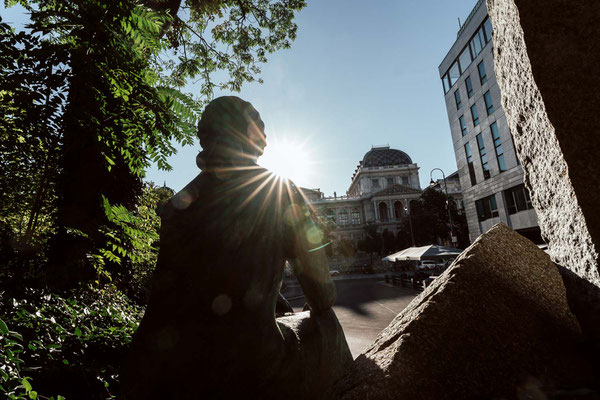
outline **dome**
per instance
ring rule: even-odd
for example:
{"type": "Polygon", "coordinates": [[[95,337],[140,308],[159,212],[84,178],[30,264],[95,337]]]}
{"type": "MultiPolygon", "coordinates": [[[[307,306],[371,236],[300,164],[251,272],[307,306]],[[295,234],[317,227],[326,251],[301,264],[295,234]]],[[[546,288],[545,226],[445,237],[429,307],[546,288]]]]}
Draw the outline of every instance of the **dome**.
{"type": "Polygon", "coordinates": [[[412,164],[411,158],[404,152],[396,149],[392,149],[388,146],[384,147],[375,147],[366,153],[361,163],[362,167],[372,167],[387,166],[407,164],[412,164]]]}

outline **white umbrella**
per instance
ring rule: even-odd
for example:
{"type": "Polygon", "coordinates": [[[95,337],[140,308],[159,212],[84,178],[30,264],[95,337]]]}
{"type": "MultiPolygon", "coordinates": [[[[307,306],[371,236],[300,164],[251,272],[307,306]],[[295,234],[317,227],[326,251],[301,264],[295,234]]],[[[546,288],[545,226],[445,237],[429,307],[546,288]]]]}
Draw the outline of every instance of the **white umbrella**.
{"type": "Polygon", "coordinates": [[[432,245],[426,245],[428,246],[416,247],[411,247],[385,257],[381,260],[393,262],[405,260],[414,260],[435,259],[456,257],[464,250],[451,247],[432,245]]]}

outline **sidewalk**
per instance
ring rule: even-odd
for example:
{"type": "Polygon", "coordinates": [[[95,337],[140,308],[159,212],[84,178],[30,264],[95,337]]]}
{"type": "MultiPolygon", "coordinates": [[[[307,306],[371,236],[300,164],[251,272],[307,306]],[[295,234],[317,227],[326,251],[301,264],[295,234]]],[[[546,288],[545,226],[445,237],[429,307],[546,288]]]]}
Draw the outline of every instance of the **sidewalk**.
{"type": "MultiPolygon", "coordinates": [[[[340,280],[363,279],[384,279],[385,273],[380,273],[378,274],[347,274],[332,276],[332,280],[336,281],[340,280]]],[[[283,282],[288,286],[292,286],[299,285],[298,280],[293,277],[291,278],[284,278],[283,282]]]]}
{"type": "MultiPolygon", "coordinates": [[[[305,297],[299,283],[295,278],[290,278],[283,281],[286,286],[286,288],[282,293],[287,300],[293,300],[298,298],[305,297]]],[[[383,280],[385,273],[379,274],[352,274],[333,276],[331,280],[335,281],[363,280],[383,280]]]]}

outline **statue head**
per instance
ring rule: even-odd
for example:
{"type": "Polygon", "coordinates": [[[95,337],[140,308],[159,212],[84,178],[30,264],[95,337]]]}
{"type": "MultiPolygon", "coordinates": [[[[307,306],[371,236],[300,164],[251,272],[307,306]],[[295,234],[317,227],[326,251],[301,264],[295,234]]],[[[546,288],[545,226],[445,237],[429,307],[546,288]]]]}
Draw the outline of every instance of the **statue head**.
{"type": "Polygon", "coordinates": [[[203,150],[197,157],[197,163],[200,168],[255,164],[258,157],[263,154],[263,150],[266,145],[266,136],[264,132],[264,124],[255,108],[248,102],[234,96],[224,96],[212,100],[206,107],[198,124],[197,135],[203,150]]]}

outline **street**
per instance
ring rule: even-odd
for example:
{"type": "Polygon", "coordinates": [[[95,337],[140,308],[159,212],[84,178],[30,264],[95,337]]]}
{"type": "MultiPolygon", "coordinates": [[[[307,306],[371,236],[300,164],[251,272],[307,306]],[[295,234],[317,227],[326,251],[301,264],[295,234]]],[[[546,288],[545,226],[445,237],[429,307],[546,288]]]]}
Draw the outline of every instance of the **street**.
{"type": "MultiPolygon", "coordinates": [[[[393,318],[407,306],[417,293],[411,289],[396,287],[384,284],[382,277],[361,277],[357,279],[335,279],[337,291],[337,296],[334,309],[343,328],[354,359],[360,354],[375,340],[379,333],[383,329],[391,322],[393,318]]],[[[304,300],[300,286],[291,286],[283,293],[289,300],[295,311],[300,311],[304,305],[304,300]]]]}

